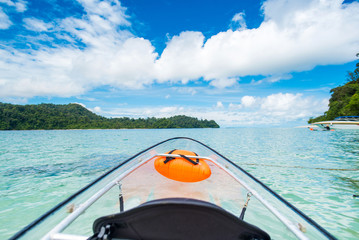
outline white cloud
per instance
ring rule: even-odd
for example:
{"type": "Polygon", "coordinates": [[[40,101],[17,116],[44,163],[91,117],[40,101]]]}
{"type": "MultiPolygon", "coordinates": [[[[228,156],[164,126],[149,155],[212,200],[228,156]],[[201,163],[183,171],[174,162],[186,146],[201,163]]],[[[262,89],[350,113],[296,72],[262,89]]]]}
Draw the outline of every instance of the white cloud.
{"type": "Polygon", "coordinates": [[[270,83],[278,82],[282,80],[288,80],[292,78],[293,76],[290,74],[275,74],[277,75],[273,75],[265,78],[259,81],[271,82],[270,83]]]}
{"type": "Polygon", "coordinates": [[[241,105],[245,108],[251,107],[254,106],[257,101],[257,99],[255,97],[251,96],[245,96],[241,98],[241,105]]]}
{"type": "Polygon", "coordinates": [[[3,3],[11,7],[15,7],[16,11],[19,12],[23,12],[27,10],[27,2],[22,0],[15,1],[7,0],[0,0],[0,3],[3,3]]]}
{"type": "Polygon", "coordinates": [[[225,88],[230,87],[236,85],[237,81],[237,78],[233,77],[230,77],[226,78],[216,78],[210,82],[210,86],[211,85],[217,88],[225,88]]]}
{"type": "Polygon", "coordinates": [[[149,41],[142,38],[129,38],[123,42],[109,43],[102,45],[102,42],[95,40],[98,44],[96,48],[91,48],[76,55],[72,61],[71,72],[69,72],[69,77],[73,79],[77,79],[82,85],[94,87],[102,85],[110,85],[115,87],[136,89],[137,88],[142,88],[144,85],[152,83],[153,75],[153,63],[157,55],[149,41]]]}
{"type": "Polygon", "coordinates": [[[9,19],[8,14],[7,16],[1,8],[0,9],[0,30],[3,29],[8,29],[12,24],[11,20],[9,19]]]}
{"type": "Polygon", "coordinates": [[[240,109],[241,107],[241,105],[239,104],[235,104],[231,103],[228,105],[229,109],[233,110],[236,109],[240,109]]]}
{"type": "Polygon", "coordinates": [[[127,19],[128,16],[125,14],[126,8],[122,6],[120,2],[116,0],[111,1],[91,0],[78,0],[84,7],[86,12],[87,12],[90,17],[94,17],[97,20],[105,20],[111,23],[111,24],[120,25],[130,25],[130,23],[127,19]]]}
{"type": "Polygon", "coordinates": [[[273,94],[265,98],[263,103],[261,106],[262,109],[268,111],[278,111],[282,112],[290,110],[295,104],[302,104],[302,101],[299,101],[302,96],[301,94],[297,94],[295,95],[287,93],[285,94],[280,93],[278,94],[273,94]]]}
{"type": "Polygon", "coordinates": [[[71,104],[77,104],[85,108],[86,108],[86,105],[82,103],[75,102],[71,104]]]}
{"type": "Polygon", "coordinates": [[[246,109],[250,108],[257,107],[261,104],[262,100],[261,98],[252,96],[243,96],[240,100],[240,104],[232,103],[229,104],[229,109],[234,110],[242,109],[246,109]]]}
{"type": "Polygon", "coordinates": [[[221,101],[217,101],[216,106],[216,108],[224,108],[224,106],[222,102],[221,101]]]}
{"type": "Polygon", "coordinates": [[[260,111],[271,118],[273,118],[273,122],[280,120],[280,119],[284,122],[293,121],[297,119],[307,119],[312,116],[320,115],[327,110],[328,103],[328,99],[317,100],[312,97],[303,97],[303,95],[298,93],[297,94],[285,93],[279,93],[277,94],[273,94],[268,96],[263,99],[260,107],[260,111]]]}
{"type": "MultiPolygon", "coordinates": [[[[0,76],[1,82],[0,97],[66,96],[77,96],[97,87],[107,85],[119,88],[141,88],[156,82],[160,83],[169,82],[185,84],[200,78],[217,88],[228,88],[236,85],[240,77],[251,75],[263,75],[267,77],[265,81],[273,82],[290,78],[290,72],[308,70],[318,65],[339,64],[354,60],[359,44],[359,2],[342,5],[342,0],[298,0],[294,1],[278,0],[265,1],[262,8],[265,20],[258,28],[250,29],[245,28],[244,13],[236,14],[231,21],[239,23],[240,29],[224,31],[212,36],[207,41],[201,32],[184,32],[170,38],[160,57],[149,40],[134,36],[127,30],[131,25],[125,9],[118,0],[79,0],[85,10],[85,15],[80,18],[70,17],[56,22],[56,26],[34,19],[25,19],[26,25],[29,29],[40,31],[51,30],[53,34],[69,41],[69,45],[51,48],[44,45],[34,50],[21,51],[9,47],[0,50],[0,76]],[[84,43],[82,47],[75,47],[76,42],[84,43]]],[[[18,11],[26,11],[26,1],[0,0],[9,6],[15,6],[18,11]]],[[[8,28],[11,23],[7,15],[0,11],[0,28],[8,28]]]]}
{"type": "MultiPolygon", "coordinates": [[[[140,88],[154,80],[154,62],[157,56],[150,41],[132,36],[128,31],[117,29],[121,26],[128,26],[130,22],[126,20],[125,10],[118,1],[95,1],[87,0],[82,2],[88,13],[81,19],[69,18],[59,21],[57,30],[66,31],[62,38],[74,41],[79,40],[87,45],[83,50],[69,46],[53,48],[43,46],[38,50],[24,52],[10,48],[0,50],[0,76],[1,81],[0,97],[59,96],[63,97],[76,96],[83,94],[89,90],[99,86],[106,85],[122,88],[140,88]]],[[[36,19],[29,18],[24,20],[27,28],[36,31],[45,31],[53,26],[36,19]]]]}
{"type": "Polygon", "coordinates": [[[97,106],[95,107],[94,107],[93,111],[96,113],[102,113],[102,111],[101,107],[97,106]]]}
{"type": "Polygon", "coordinates": [[[182,113],[184,109],[183,107],[163,107],[159,109],[159,114],[165,114],[161,116],[168,116],[168,114],[171,115],[180,115],[180,113],[182,113]]]}
{"type": "Polygon", "coordinates": [[[156,77],[159,82],[172,81],[177,82],[179,81],[185,84],[190,80],[194,80],[201,77],[201,73],[204,68],[203,61],[202,50],[204,39],[203,33],[197,32],[182,32],[179,36],[175,36],[168,42],[167,46],[164,50],[159,60],[156,61],[156,77]]]}
{"type": "Polygon", "coordinates": [[[232,19],[231,25],[229,26],[233,29],[231,30],[243,30],[247,28],[246,22],[245,19],[245,14],[244,12],[240,12],[240,13],[235,14],[232,19]]]}
{"type": "Polygon", "coordinates": [[[17,11],[20,12],[25,12],[27,9],[27,4],[26,6],[27,2],[25,1],[20,0],[16,2],[15,1],[15,6],[17,11]]]}
{"type": "Polygon", "coordinates": [[[0,96],[5,97],[17,96],[18,97],[49,96],[58,96],[67,97],[81,94],[86,91],[85,86],[67,76],[64,72],[71,69],[71,58],[77,53],[71,50],[64,51],[52,50],[44,50],[38,51],[31,59],[24,53],[17,51],[9,52],[5,50],[0,50],[0,59],[4,60],[0,64],[0,73],[3,80],[2,85],[4,86],[0,90],[0,96]]]}
{"type": "Polygon", "coordinates": [[[196,88],[192,87],[173,87],[172,89],[176,91],[181,94],[189,94],[193,96],[193,95],[197,94],[197,92],[196,88]]]}
{"type": "MultiPolygon", "coordinates": [[[[163,81],[170,80],[194,79],[201,77],[208,81],[212,81],[215,87],[219,81],[221,86],[232,86],[234,76],[260,75],[271,76],[284,76],[293,71],[300,71],[309,70],[318,65],[339,64],[354,60],[359,44],[359,32],[358,28],[359,22],[359,3],[355,2],[342,6],[339,0],[286,1],[282,0],[272,0],[264,3],[263,8],[265,20],[258,28],[254,29],[229,30],[225,32],[221,32],[213,36],[205,42],[203,34],[198,32],[184,32],[170,40],[161,57],[156,63],[160,73],[165,73],[159,78],[163,81]]],[[[277,81],[276,77],[272,77],[271,81],[277,81]]]]}
{"type": "Polygon", "coordinates": [[[51,23],[46,23],[43,21],[39,19],[31,18],[25,18],[23,20],[25,24],[25,28],[29,30],[38,32],[47,31],[51,28],[53,27],[51,23]]]}

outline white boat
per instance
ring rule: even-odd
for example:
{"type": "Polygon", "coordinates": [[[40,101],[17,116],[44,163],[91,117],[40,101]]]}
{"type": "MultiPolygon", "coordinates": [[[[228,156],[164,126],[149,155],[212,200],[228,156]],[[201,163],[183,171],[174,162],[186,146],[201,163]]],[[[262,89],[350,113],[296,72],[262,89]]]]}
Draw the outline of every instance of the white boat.
{"type": "Polygon", "coordinates": [[[10,239],[74,240],[97,239],[240,239],[264,240],[275,239],[337,239],[322,227],[245,170],[211,148],[193,139],[179,137],[163,141],[133,156],[98,178],[24,228],[10,239]]]}
{"type": "Polygon", "coordinates": [[[358,129],[359,131],[359,116],[340,116],[342,117],[338,117],[331,121],[324,121],[312,123],[312,125],[314,125],[320,127],[320,128],[325,130],[336,129],[358,129]]]}

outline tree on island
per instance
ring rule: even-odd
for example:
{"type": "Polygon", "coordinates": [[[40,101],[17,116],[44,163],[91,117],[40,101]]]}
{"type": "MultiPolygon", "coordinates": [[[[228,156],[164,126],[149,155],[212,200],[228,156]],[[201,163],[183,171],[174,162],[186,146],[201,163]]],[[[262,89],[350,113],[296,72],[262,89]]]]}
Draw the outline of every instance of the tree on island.
{"type": "Polygon", "coordinates": [[[25,105],[16,105],[5,103],[0,103],[0,130],[24,130],[47,129],[118,129],[127,128],[131,129],[136,128],[219,128],[219,125],[213,120],[199,120],[195,118],[181,115],[167,118],[160,118],[134,119],[126,117],[116,118],[107,118],[98,115],[90,111],[84,107],[78,104],[57,105],[53,104],[25,105]]]}
{"type": "MultiPolygon", "coordinates": [[[[352,72],[348,72],[348,82],[357,83],[359,83],[359,62],[357,63],[356,64],[356,69],[352,72]]],[[[359,53],[358,54],[357,52],[356,57],[359,57],[359,53]]]]}
{"type": "MultiPolygon", "coordinates": [[[[337,87],[330,90],[330,93],[332,93],[331,97],[329,101],[329,110],[322,115],[318,117],[309,119],[308,123],[312,123],[320,121],[325,121],[332,120],[337,117],[342,116],[359,116],[359,61],[356,65],[356,69],[352,72],[348,72],[347,82],[342,86],[337,87]]],[[[355,55],[359,58],[359,53],[355,55]]]]}

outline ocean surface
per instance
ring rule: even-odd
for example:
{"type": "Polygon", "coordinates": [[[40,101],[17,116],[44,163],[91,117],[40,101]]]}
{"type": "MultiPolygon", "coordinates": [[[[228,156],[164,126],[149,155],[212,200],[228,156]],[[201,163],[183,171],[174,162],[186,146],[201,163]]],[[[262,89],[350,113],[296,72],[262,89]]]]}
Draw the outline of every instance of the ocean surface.
{"type": "Polygon", "coordinates": [[[142,150],[168,138],[177,137],[190,137],[205,143],[236,163],[266,184],[334,235],[339,239],[359,239],[359,197],[354,199],[353,195],[359,195],[359,131],[350,130],[342,131],[311,131],[307,129],[275,128],[226,128],[222,129],[186,129],[132,130],[71,130],[39,131],[0,131],[0,239],[6,239],[61,201],[122,161],[142,150]]]}

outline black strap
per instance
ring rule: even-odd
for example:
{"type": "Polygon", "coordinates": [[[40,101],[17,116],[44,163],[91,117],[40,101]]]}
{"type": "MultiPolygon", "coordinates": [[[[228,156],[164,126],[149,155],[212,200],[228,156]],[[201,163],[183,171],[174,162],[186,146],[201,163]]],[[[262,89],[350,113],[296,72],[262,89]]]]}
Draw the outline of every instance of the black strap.
{"type": "Polygon", "coordinates": [[[242,220],[244,220],[244,216],[246,211],[246,207],[243,207],[243,208],[240,215],[239,219],[242,220]]]}
{"type": "MultiPolygon", "coordinates": [[[[173,157],[166,157],[165,162],[164,160],[164,164],[165,164],[171,160],[176,159],[173,157]]],[[[168,154],[172,154],[173,152],[177,150],[178,149],[173,149],[172,151],[168,152],[168,154]]]]}
{"type": "Polygon", "coordinates": [[[120,194],[119,195],[119,202],[120,212],[123,212],[124,210],[124,201],[122,193],[120,194]]]}
{"type": "Polygon", "coordinates": [[[242,220],[244,219],[244,216],[249,202],[252,195],[251,191],[250,193],[249,191],[247,194],[247,199],[241,212],[239,219],[242,220]]]}
{"type": "Polygon", "coordinates": [[[102,226],[98,232],[97,232],[92,236],[87,239],[88,240],[110,240],[112,239],[111,234],[112,231],[113,233],[114,227],[113,228],[112,224],[107,224],[106,226],[102,226]]]}
{"type": "MultiPolygon", "coordinates": [[[[197,165],[199,163],[199,159],[197,157],[196,161],[193,161],[193,160],[189,158],[184,155],[180,154],[177,155],[179,155],[183,158],[195,165],[197,165]]],[[[176,159],[173,157],[166,157],[165,162],[164,160],[164,164],[168,163],[170,161],[176,159]]],[[[167,154],[171,154],[175,151],[177,150],[175,149],[171,151],[167,154]]],[[[197,156],[198,156],[195,152],[194,154],[197,156]]]]}
{"type": "Polygon", "coordinates": [[[179,154],[180,156],[193,164],[196,165],[199,163],[198,160],[197,158],[197,161],[193,161],[193,160],[189,158],[184,155],[179,154]]]}

